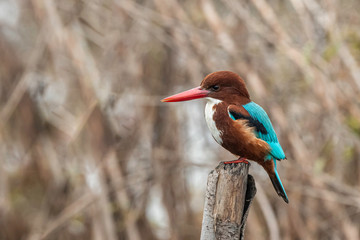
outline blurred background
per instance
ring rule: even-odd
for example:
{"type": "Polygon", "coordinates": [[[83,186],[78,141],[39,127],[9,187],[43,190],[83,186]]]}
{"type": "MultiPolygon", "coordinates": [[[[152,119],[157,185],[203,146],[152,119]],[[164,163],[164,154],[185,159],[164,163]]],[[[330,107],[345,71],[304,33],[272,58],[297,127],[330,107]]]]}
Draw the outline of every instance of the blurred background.
{"type": "Polygon", "coordinates": [[[29,239],[162,240],[199,239],[207,175],[219,162],[236,159],[216,144],[205,125],[203,100],[180,103],[161,103],[160,98],[198,86],[205,75],[218,70],[232,70],[244,77],[253,100],[263,106],[269,114],[288,159],[279,164],[279,171],[290,200],[288,206],[277,195],[264,171],[253,162],[250,170],[256,181],[258,191],[247,222],[246,239],[360,239],[360,0],[312,0],[199,0],[65,0],[59,1],[37,0],[0,0],[0,239],[9,240],[29,239]]]}

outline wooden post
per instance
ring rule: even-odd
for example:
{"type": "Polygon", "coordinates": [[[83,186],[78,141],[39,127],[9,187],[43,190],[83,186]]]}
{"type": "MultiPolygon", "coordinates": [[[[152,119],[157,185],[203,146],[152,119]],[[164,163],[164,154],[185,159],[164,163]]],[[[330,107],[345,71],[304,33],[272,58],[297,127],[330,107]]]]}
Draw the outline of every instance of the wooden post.
{"type": "Polygon", "coordinates": [[[225,164],[221,162],[214,170],[210,172],[208,178],[205,202],[201,234],[201,240],[243,240],[246,220],[248,215],[251,202],[256,192],[255,182],[252,176],[248,174],[249,164],[242,163],[234,164],[225,164]]]}

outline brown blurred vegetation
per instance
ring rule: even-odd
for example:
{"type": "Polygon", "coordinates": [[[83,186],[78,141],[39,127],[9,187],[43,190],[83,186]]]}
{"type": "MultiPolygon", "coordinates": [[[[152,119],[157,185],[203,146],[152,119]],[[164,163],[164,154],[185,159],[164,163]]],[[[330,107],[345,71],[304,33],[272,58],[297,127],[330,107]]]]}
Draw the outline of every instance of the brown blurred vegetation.
{"type": "Polygon", "coordinates": [[[263,171],[253,163],[251,167],[257,183],[258,192],[247,223],[246,239],[360,239],[360,4],[358,0],[338,1],[293,0],[289,1],[273,0],[203,0],[199,1],[179,0],[63,0],[59,1],[37,0],[2,0],[0,4],[0,131],[1,150],[0,185],[0,239],[12,240],[59,239],[199,239],[207,173],[220,161],[233,159],[213,141],[205,125],[202,100],[179,104],[160,104],[161,97],[197,86],[205,75],[216,70],[233,70],[245,78],[253,99],[268,111],[288,158],[278,167],[291,203],[287,205],[276,195],[263,171]]]}

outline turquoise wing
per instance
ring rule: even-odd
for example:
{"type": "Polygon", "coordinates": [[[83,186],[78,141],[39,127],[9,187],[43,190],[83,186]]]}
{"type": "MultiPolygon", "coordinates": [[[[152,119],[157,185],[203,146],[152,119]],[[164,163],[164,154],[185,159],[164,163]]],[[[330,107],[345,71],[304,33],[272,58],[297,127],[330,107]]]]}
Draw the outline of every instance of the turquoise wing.
{"type": "Polygon", "coordinates": [[[257,124],[262,127],[256,127],[255,129],[255,133],[257,137],[267,142],[269,145],[271,149],[270,153],[266,158],[266,160],[270,160],[272,158],[278,159],[278,160],[286,158],[283,150],[279,142],[273,127],[269,118],[267,114],[263,108],[257,104],[253,102],[244,105],[243,106],[254,120],[252,121],[257,122],[257,124]]]}

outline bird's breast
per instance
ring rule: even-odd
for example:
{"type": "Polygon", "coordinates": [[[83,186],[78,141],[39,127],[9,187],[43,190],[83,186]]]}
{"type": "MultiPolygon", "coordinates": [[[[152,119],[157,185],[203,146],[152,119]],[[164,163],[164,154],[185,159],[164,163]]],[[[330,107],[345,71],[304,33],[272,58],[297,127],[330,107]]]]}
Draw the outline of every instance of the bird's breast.
{"type": "Polygon", "coordinates": [[[269,147],[266,142],[256,137],[253,127],[250,127],[248,121],[245,119],[233,120],[228,113],[228,106],[225,102],[218,100],[209,98],[205,108],[205,116],[208,127],[210,130],[212,135],[216,142],[235,155],[245,157],[252,160],[259,161],[263,161],[265,156],[269,151],[269,147]]]}
{"type": "Polygon", "coordinates": [[[205,108],[205,118],[209,129],[213,137],[216,141],[218,143],[221,145],[223,142],[222,137],[221,137],[223,133],[216,127],[216,123],[214,119],[214,115],[216,111],[216,105],[217,105],[223,101],[220,100],[209,98],[205,108]]]}

